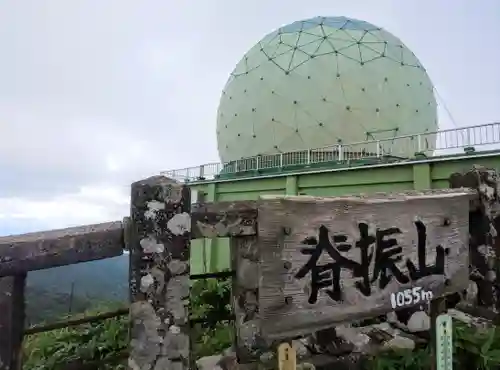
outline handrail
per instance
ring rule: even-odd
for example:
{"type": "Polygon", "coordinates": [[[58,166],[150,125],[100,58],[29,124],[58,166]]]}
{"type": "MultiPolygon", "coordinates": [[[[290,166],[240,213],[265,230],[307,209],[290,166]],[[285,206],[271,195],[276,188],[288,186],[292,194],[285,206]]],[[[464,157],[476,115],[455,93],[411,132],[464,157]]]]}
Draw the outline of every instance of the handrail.
{"type": "Polygon", "coordinates": [[[160,174],[183,181],[209,180],[217,178],[222,175],[245,173],[249,171],[259,171],[271,169],[285,169],[299,165],[306,166],[319,163],[332,162],[340,163],[373,159],[390,158],[391,162],[406,160],[414,157],[417,152],[429,156],[445,154],[440,152],[485,145],[500,144],[500,122],[483,124],[414,134],[407,134],[385,139],[361,141],[344,144],[337,144],[311,149],[299,150],[273,154],[266,154],[240,159],[226,163],[214,162],[193,167],[165,171],[160,174]]]}

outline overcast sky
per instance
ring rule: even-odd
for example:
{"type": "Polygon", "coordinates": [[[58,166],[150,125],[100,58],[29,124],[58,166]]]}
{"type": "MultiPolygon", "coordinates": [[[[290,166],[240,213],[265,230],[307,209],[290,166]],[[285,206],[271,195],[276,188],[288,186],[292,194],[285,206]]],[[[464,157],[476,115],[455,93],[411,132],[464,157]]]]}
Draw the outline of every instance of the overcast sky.
{"type": "MultiPolygon", "coordinates": [[[[246,51],[271,30],[296,20],[317,16],[346,16],[364,20],[382,27],[399,37],[419,58],[427,70],[439,93],[458,126],[500,121],[500,0],[410,0],[400,1],[265,0],[242,1],[235,0],[185,1],[153,0],[0,0],[0,235],[117,219],[127,215],[129,186],[131,182],[167,169],[173,169],[218,160],[215,137],[216,110],[221,91],[231,70],[246,51]]],[[[443,116],[441,127],[454,127],[449,116],[443,116]]]]}

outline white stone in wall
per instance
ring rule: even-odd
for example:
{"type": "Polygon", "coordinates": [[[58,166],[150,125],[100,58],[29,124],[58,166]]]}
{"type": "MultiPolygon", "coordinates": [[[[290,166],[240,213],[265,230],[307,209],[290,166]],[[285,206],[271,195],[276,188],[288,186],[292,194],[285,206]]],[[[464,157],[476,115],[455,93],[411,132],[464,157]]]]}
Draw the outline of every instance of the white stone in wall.
{"type": "Polygon", "coordinates": [[[170,231],[175,235],[182,235],[186,232],[189,232],[191,229],[191,218],[189,214],[185,212],[175,215],[168,221],[167,226],[170,231]]]}
{"type": "Polygon", "coordinates": [[[148,209],[144,214],[144,216],[148,219],[152,219],[156,217],[157,210],[161,210],[165,209],[165,205],[163,202],[155,201],[148,201],[147,204],[148,209]]]}
{"type": "Polygon", "coordinates": [[[148,238],[143,238],[140,242],[140,244],[143,249],[144,253],[148,254],[155,253],[160,253],[164,252],[165,248],[163,244],[162,243],[158,243],[154,237],[150,236],[146,237],[148,238]]]}

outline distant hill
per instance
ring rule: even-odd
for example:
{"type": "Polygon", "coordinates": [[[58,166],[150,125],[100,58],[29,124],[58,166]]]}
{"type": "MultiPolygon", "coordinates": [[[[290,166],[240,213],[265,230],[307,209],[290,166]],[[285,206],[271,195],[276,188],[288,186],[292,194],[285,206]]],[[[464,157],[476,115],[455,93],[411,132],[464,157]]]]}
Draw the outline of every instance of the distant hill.
{"type": "Polygon", "coordinates": [[[72,297],[68,294],[55,292],[51,291],[47,291],[39,287],[27,287],[25,296],[27,301],[26,312],[26,323],[28,326],[45,322],[52,322],[60,320],[63,315],[74,313],[81,313],[97,305],[99,301],[94,301],[84,298],[76,297],[72,297]]]}
{"type": "Polygon", "coordinates": [[[96,305],[100,302],[128,302],[128,275],[129,263],[128,254],[119,257],[37,271],[28,273],[27,290],[27,310],[31,323],[52,319],[69,312],[70,307],[72,312],[81,312],[96,305]]]}

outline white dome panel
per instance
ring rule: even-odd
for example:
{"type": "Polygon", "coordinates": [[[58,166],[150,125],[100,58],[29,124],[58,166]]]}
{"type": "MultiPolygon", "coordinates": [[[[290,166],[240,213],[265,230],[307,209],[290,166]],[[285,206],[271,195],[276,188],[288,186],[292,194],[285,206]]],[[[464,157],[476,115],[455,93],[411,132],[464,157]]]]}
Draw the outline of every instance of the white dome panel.
{"type": "MultiPolygon", "coordinates": [[[[389,138],[397,136],[437,130],[437,107],[432,84],[425,70],[414,54],[397,38],[384,30],[366,22],[342,17],[318,17],[308,20],[295,22],[271,33],[253,47],[236,66],[224,88],[218,111],[217,128],[218,148],[221,160],[225,162],[253,156],[316,148],[341,143],[348,143],[389,138]]],[[[392,148],[401,154],[411,148],[392,148]]],[[[365,149],[373,150],[373,144],[365,149]]],[[[434,147],[432,142],[426,145],[434,147]]]]}

